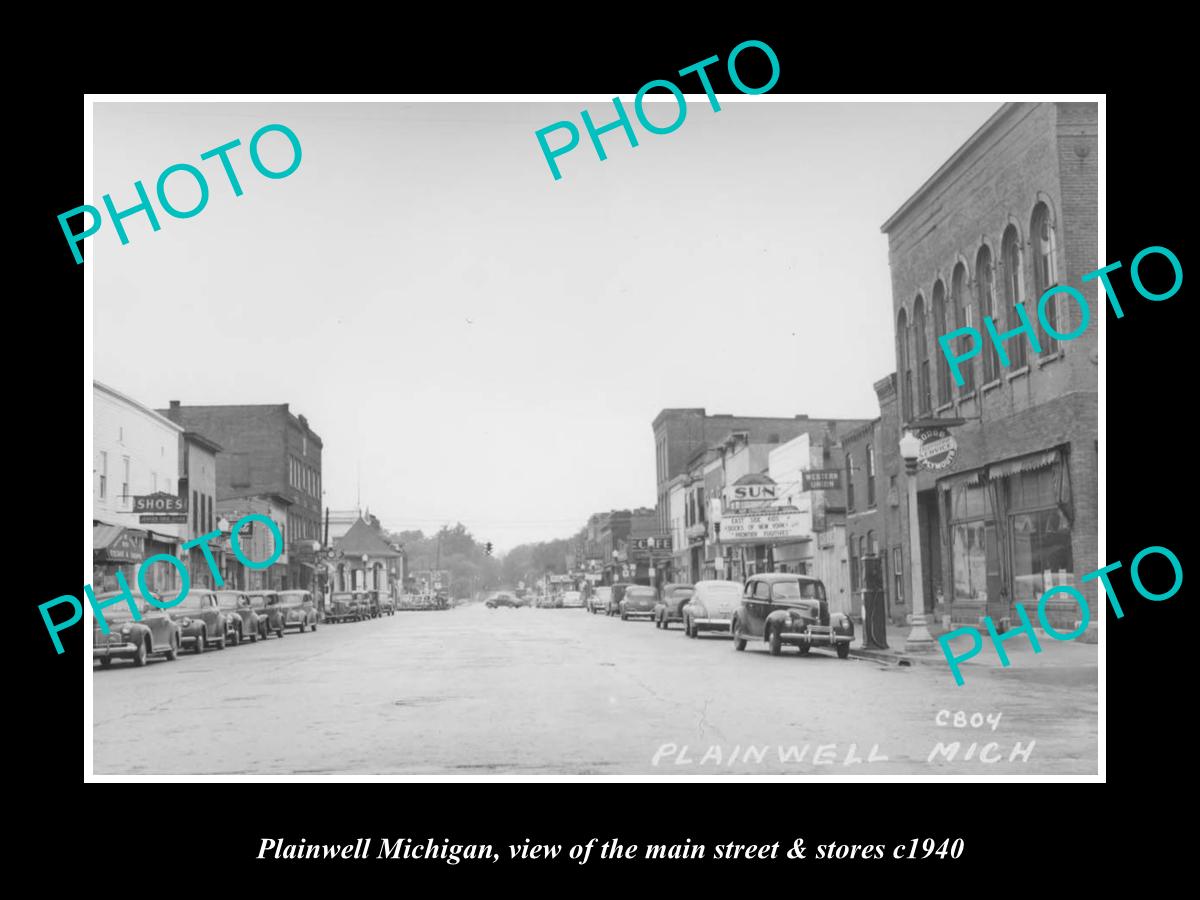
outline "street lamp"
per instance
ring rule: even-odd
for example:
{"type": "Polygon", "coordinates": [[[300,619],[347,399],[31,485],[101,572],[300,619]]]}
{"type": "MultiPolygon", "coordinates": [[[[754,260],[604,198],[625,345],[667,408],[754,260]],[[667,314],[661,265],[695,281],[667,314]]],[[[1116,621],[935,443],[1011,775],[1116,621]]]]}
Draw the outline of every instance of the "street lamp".
{"type": "Polygon", "coordinates": [[[904,460],[908,487],[908,511],[910,538],[910,563],[913,605],[910,630],[905,647],[906,652],[931,652],[934,648],[934,640],[927,627],[924,608],[918,511],[917,502],[917,477],[921,440],[907,429],[899,444],[900,454],[904,460]]]}

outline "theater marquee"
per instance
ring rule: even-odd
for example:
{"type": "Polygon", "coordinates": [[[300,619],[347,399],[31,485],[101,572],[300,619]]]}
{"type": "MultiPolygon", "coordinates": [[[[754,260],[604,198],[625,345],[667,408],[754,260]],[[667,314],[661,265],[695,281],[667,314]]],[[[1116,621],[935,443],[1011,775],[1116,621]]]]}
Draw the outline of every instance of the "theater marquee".
{"type": "Polygon", "coordinates": [[[805,538],[811,536],[805,513],[793,507],[788,507],[743,513],[727,514],[721,520],[721,543],[747,542],[758,543],[770,541],[805,538]]]}

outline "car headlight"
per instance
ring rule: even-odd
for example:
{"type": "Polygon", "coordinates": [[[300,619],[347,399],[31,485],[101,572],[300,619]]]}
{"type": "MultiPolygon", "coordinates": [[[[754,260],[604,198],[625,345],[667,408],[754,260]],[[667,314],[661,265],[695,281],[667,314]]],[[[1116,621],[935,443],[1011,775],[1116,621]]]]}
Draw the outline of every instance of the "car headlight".
{"type": "Polygon", "coordinates": [[[192,621],[189,617],[184,617],[180,623],[182,627],[189,627],[192,621]]]}
{"type": "Polygon", "coordinates": [[[131,625],[125,624],[127,625],[122,626],[120,633],[122,637],[128,637],[131,633],[132,630],[131,625]]]}

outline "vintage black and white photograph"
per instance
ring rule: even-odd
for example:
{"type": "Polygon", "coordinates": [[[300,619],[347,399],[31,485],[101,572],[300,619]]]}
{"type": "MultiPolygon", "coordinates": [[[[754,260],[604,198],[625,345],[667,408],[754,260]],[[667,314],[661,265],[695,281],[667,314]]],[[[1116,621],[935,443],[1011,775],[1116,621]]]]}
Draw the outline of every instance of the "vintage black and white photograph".
{"type": "Polygon", "coordinates": [[[610,98],[93,98],[87,207],[63,231],[86,271],[90,335],[91,578],[83,621],[92,653],[85,675],[89,779],[436,779],[1097,777],[1104,746],[1098,720],[1102,583],[1098,344],[1102,221],[1103,98],[875,98],[693,93],[610,98]]]}

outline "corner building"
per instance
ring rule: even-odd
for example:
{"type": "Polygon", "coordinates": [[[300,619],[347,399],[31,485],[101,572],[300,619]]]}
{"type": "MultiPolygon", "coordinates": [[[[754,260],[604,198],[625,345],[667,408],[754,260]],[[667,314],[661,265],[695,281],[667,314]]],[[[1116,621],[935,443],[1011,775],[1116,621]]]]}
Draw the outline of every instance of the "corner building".
{"type": "MultiPolygon", "coordinates": [[[[1097,386],[1097,319],[1107,308],[1095,282],[1082,283],[1082,276],[1097,269],[1097,109],[1095,103],[1009,103],[1001,107],[881,228],[889,242],[901,431],[944,424],[957,441],[957,453],[949,467],[916,474],[924,610],[957,623],[977,624],[982,616],[1020,626],[1013,604],[1021,602],[1035,625],[1038,600],[1053,585],[1072,585],[1087,597],[1093,636],[1098,612],[1098,582],[1082,583],[1082,576],[1097,569],[1097,386]],[[1066,341],[1051,338],[1038,322],[1038,298],[1055,285],[1073,286],[1087,296],[1092,320],[1080,336],[1066,341]],[[964,325],[982,332],[982,353],[962,365],[964,385],[956,385],[936,338],[964,325]],[[982,323],[990,315],[1000,333],[1019,327],[1016,305],[1022,304],[1041,348],[1035,351],[1026,332],[1003,341],[1010,363],[1002,366],[982,323]]],[[[1047,304],[1046,319],[1054,330],[1065,335],[1080,326],[1081,310],[1068,295],[1059,295],[1047,304]]],[[[1083,615],[1069,595],[1058,595],[1047,604],[1046,618],[1058,631],[1071,632],[1083,615]]],[[[904,514],[902,544],[906,565],[911,565],[912,537],[904,514]]],[[[900,503],[907,504],[907,475],[900,468],[900,503]]]]}

